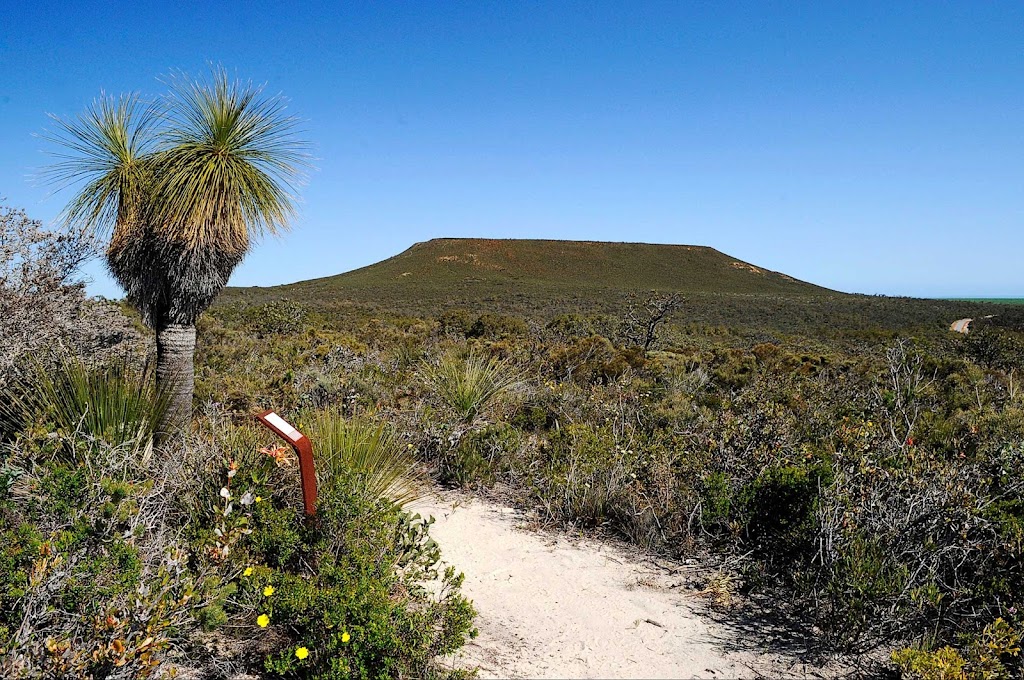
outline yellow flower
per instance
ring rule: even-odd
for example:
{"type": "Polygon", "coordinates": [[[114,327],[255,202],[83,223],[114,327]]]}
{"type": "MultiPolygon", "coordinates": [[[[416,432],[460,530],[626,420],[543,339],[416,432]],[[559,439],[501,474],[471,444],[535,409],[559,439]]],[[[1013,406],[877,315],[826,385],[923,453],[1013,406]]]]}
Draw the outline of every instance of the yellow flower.
{"type": "Polygon", "coordinates": [[[295,655],[298,659],[303,660],[308,657],[309,651],[306,647],[300,647],[295,650],[295,655]]]}
{"type": "Polygon", "coordinates": [[[349,633],[347,632],[343,632],[341,639],[342,643],[347,643],[349,642],[351,638],[349,633]]]}
{"type": "Polygon", "coordinates": [[[253,572],[253,568],[250,566],[245,569],[243,573],[243,576],[248,577],[249,575],[250,577],[253,572]]]}
{"type": "Polygon", "coordinates": [[[272,596],[275,591],[275,589],[270,585],[269,585],[265,587],[263,592],[264,596],[268,597],[272,596]]]}
{"type": "Polygon", "coordinates": [[[261,627],[268,627],[270,620],[268,615],[262,613],[257,619],[257,624],[261,627]]]}
{"type": "Polygon", "coordinates": [[[255,502],[258,503],[262,501],[263,500],[262,497],[257,495],[255,498],[255,502]]]}

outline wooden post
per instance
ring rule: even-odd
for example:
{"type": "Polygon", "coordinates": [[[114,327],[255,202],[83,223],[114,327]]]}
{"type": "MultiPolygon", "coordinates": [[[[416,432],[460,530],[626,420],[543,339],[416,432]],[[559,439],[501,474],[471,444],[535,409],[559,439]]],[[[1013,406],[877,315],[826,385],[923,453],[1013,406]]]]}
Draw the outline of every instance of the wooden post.
{"type": "Polygon", "coordinates": [[[299,462],[305,514],[309,517],[315,516],[317,497],[317,481],[311,443],[309,439],[272,410],[268,410],[256,415],[256,419],[280,437],[289,443],[296,452],[299,462]]]}

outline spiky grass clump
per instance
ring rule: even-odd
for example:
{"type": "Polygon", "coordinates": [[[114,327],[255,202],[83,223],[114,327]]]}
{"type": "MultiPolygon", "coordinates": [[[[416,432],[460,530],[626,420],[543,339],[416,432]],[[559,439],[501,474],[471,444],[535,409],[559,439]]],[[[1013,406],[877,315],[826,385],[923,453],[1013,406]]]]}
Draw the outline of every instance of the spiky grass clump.
{"type": "Polygon", "coordinates": [[[42,178],[60,187],[82,184],[81,188],[65,208],[63,216],[66,222],[95,232],[98,238],[111,237],[115,243],[129,238],[143,223],[143,213],[146,209],[152,189],[152,155],[155,149],[155,133],[159,118],[158,108],[135,93],[116,97],[105,95],[95,100],[85,112],[74,118],[66,119],[50,115],[56,129],[45,136],[56,146],[55,156],[58,162],[42,171],[42,178]]]}
{"type": "Polygon", "coordinates": [[[49,422],[63,434],[91,437],[116,447],[144,448],[149,445],[168,403],[167,398],[155,389],[149,364],[136,368],[127,358],[104,366],[90,366],[76,358],[65,358],[55,367],[34,366],[0,390],[0,426],[7,435],[15,433],[25,425],[42,419],[49,422]]]}
{"type": "Polygon", "coordinates": [[[207,82],[178,75],[172,79],[172,93],[165,99],[164,128],[159,132],[160,149],[154,156],[154,228],[166,239],[192,249],[215,248],[241,254],[249,249],[250,237],[285,230],[294,212],[294,190],[307,163],[304,144],[295,137],[298,120],[285,114],[285,101],[279,97],[266,97],[258,86],[231,80],[224,68],[217,68],[207,82]]]}
{"type": "Polygon", "coordinates": [[[363,418],[346,419],[335,410],[320,411],[302,425],[315,447],[314,452],[320,483],[326,485],[341,477],[354,477],[365,493],[376,498],[386,498],[401,506],[422,497],[420,479],[415,467],[415,461],[402,446],[386,423],[363,418]]]}
{"type": "Polygon", "coordinates": [[[466,355],[450,354],[441,358],[437,365],[428,367],[424,374],[429,385],[447,405],[453,409],[468,423],[477,417],[488,404],[520,384],[521,376],[516,367],[509,361],[483,356],[471,352],[466,355]]]}

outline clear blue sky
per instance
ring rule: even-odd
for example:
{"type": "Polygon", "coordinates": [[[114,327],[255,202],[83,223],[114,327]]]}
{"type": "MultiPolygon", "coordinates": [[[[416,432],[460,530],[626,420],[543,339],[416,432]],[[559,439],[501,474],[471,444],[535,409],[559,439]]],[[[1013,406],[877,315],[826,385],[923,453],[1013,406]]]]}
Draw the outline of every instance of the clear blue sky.
{"type": "MultiPolygon", "coordinates": [[[[49,223],[66,200],[28,177],[48,160],[36,135],[47,126],[46,114],[75,115],[102,91],[161,93],[158,77],[175,68],[200,74],[211,61],[288,96],[318,156],[292,233],[258,246],[231,279],[234,285],[268,285],[338,273],[394,255],[415,242],[443,236],[588,239],[710,245],[736,257],[843,291],[928,296],[1024,296],[1024,3],[1018,2],[616,2],[511,2],[284,3],[280,2],[13,2],[3,10],[0,25],[0,196],[49,223]]],[[[118,290],[96,263],[89,268],[94,293],[117,297],[118,290]]]]}

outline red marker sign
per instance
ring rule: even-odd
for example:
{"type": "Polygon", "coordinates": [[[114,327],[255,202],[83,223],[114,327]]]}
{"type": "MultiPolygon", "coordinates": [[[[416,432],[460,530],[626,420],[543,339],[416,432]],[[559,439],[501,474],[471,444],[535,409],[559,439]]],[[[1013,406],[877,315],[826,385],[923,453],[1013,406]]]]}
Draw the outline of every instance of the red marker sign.
{"type": "Polygon", "coordinates": [[[305,514],[310,517],[315,515],[317,496],[317,484],[311,443],[308,438],[272,410],[268,410],[257,415],[256,419],[289,443],[296,452],[299,462],[305,514]]]}

